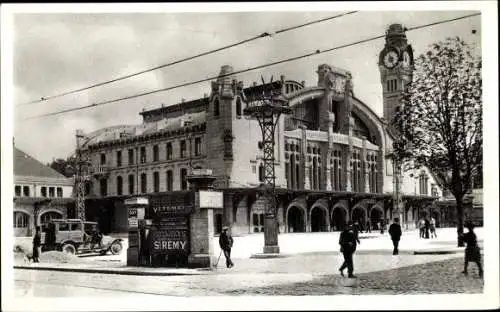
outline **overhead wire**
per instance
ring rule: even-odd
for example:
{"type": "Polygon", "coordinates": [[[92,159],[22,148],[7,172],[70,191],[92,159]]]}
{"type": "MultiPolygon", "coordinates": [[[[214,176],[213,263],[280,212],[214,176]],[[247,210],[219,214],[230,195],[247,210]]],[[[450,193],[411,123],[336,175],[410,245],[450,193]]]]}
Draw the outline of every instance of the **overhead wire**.
{"type": "Polygon", "coordinates": [[[165,64],[160,65],[137,72],[118,77],[113,79],[98,83],[89,86],[68,91],[51,96],[41,97],[41,99],[19,104],[16,106],[21,106],[30,104],[34,104],[76,93],[84,91],[116,82],[160,69],[178,64],[218,52],[238,46],[265,37],[271,37],[275,34],[279,34],[300,28],[338,18],[355,13],[358,11],[352,11],[340,14],[294,26],[279,30],[273,33],[265,32],[256,36],[228,45],[212,50],[201,53],[165,64]]]}
{"type": "MultiPolygon", "coordinates": [[[[215,79],[256,70],[259,69],[293,61],[309,57],[315,55],[321,54],[353,46],[380,39],[385,37],[385,34],[360,40],[350,43],[323,50],[316,50],[313,52],[298,56],[285,59],[278,61],[256,66],[222,75],[211,76],[211,77],[189,82],[184,83],[169,87],[154,90],[146,92],[110,100],[94,103],[88,105],[67,109],[26,118],[24,120],[36,119],[37,118],[52,116],[69,112],[76,111],[99,106],[122,101],[126,100],[175,89],[213,80],[215,79]]],[[[407,32],[428,27],[455,21],[480,15],[482,13],[475,13],[459,17],[421,25],[412,27],[406,29],[407,32]]]]}

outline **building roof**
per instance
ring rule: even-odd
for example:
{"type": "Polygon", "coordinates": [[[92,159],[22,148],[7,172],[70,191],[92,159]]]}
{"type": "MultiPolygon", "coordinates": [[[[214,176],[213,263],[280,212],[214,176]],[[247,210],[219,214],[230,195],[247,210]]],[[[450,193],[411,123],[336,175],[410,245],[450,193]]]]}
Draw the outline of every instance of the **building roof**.
{"type": "Polygon", "coordinates": [[[50,167],[44,164],[20,150],[14,147],[14,176],[25,176],[45,178],[67,180],[69,179],[50,167]]]}

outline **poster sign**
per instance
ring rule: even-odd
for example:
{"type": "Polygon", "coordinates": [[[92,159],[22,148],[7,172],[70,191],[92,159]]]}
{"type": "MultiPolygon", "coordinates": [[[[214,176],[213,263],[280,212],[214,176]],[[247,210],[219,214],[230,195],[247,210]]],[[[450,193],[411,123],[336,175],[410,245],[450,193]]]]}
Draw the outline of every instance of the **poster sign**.
{"type": "Polygon", "coordinates": [[[137,228],[138,226],[138,218],[128,218],[128,224],[129,228],[137,228]]]}
{"type": "Polygon", "coordinates": [[[187,229],[182,229],[162,228],[164,229],[153,230],[152,229],[150,233],[151,237],[151,244],[150,249],[153,254],[187,254],[189,251],[189,237],[187,229]]]}
{"type": "Polygon", "coordinates": [[[194,204],[194,200],[193,195],[190,191],[189,193],[180,194],[157,197],[151,199],[151,204],[149,210],[149,214],[151,219],[161,219],[182,215],[187,216],[193,210],[194,204]]]}
{"type": "Polygon", "coordinates": [[[198,204],[200,208],[223,208],[223,194],[222,192],[212,191],[200,191],[196,194],[197,204],[198,204]]]}
{"type": "Polygon", "coordinates": [[[128,216],[129,220],[131,218],[137,218],[138,216],[138,212],[137,207],[129,207],[128,210],[128,216]]]}
{"type": "Polygon", "coordinates": [[[129,232],[128,239],[129,240],[128,243],[130,247],[134,247],[139,246],[139,233],[137,232],[129,232]]]}

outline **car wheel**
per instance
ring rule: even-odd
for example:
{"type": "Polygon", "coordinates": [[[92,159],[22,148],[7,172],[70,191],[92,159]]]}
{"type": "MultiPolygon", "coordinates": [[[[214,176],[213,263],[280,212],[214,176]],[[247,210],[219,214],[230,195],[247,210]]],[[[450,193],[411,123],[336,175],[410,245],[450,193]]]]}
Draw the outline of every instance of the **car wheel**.
{"type": "Polygon", "coordinates": [[[62,252],[65,253],[73,255],[76,254],[76,248],[71,244],[64,244],[61,249],[62,249],[62,252]]]}
{"type": "Polygon", "coordinates": [[[121,242],[113,242],[113,243],[110,248],[111,252],[113,255],[117,255],[121,253],[123,247],[122,246],[121,242]]]}

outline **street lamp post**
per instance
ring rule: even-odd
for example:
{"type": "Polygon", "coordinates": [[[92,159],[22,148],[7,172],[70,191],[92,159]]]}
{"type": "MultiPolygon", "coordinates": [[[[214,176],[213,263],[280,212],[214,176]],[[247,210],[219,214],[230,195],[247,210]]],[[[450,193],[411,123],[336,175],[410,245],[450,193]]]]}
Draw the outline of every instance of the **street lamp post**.
{"type": "Polygon", "coordinates": [[[262,134],[263,163],[264,175],[264,192],[267,199],[264,224],[264,238],[265,242],[263,250],[263,254],[268,254],[279,253],[278,236],[278,228],[275,189],[275,160],[274,156],[275,140],[275,130],[281,114],[290,114],[292,110],[287,105],[287,100],[282,97],[280,91],[273,89],[272,76],[270,84],[265,84],[262,77],[262,94],[249,99],[247,106],[243,111],[245,115],[257,120],[259,124],[262,134]]]}

